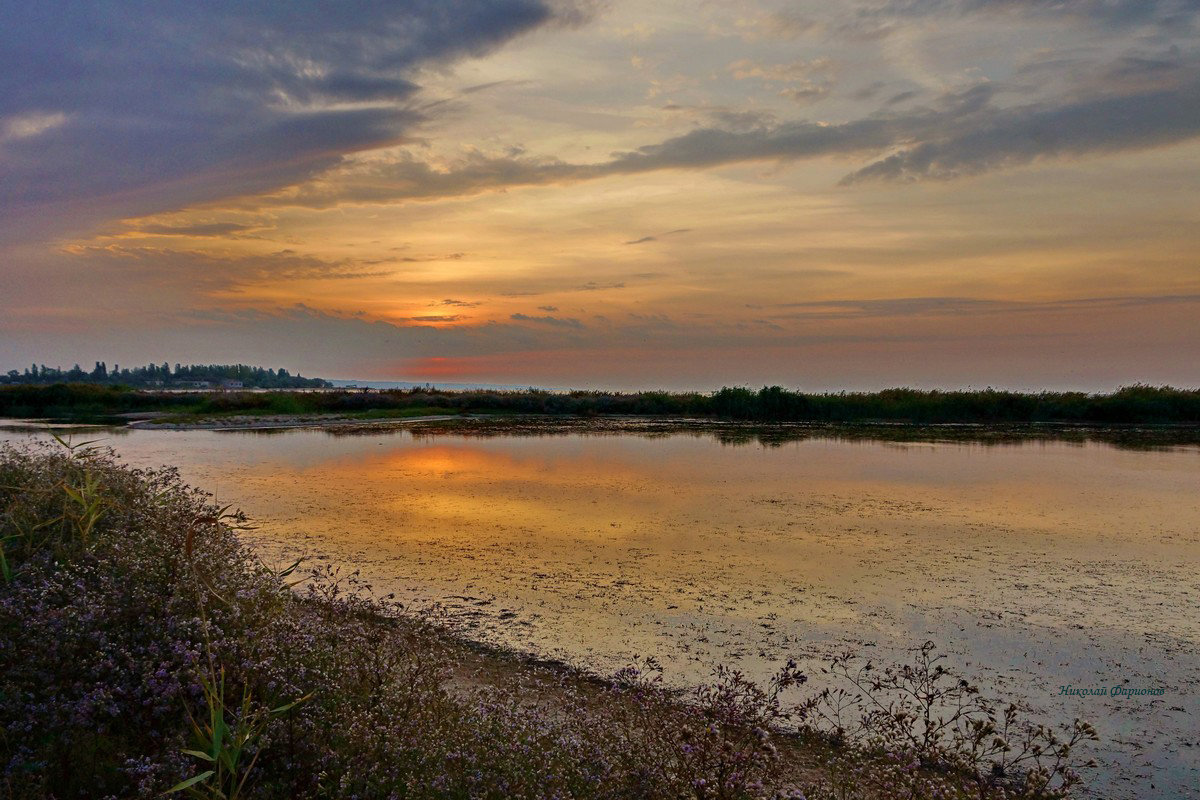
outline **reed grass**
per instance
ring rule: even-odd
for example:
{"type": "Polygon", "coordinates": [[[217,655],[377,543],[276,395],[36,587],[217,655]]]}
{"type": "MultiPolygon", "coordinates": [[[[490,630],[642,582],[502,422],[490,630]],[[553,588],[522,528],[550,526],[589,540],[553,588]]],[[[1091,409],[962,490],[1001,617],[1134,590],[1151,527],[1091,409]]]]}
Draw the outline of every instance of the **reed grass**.
{"type": "Polygon", "coordinates": [[[245,414],[367,414],[420,409],[422,413],[496,413],[588,416],[615,415],[708,418],[768,422],[854,423],[880,421],[916,424],[995,424],[1042,423],[1123,425],[1142,424],[1200,424],[1200,389],[1132,385],[1110,393],[917,390],[903,387],[876,392],[807,393],[774,386],[757,389],[727,387],[713,393],[647,391],[630,393],[590,391],[444,391],[431,388],[378,391],[344,390],[245,392],[163,392],[80,384],[0,386],[0,416],[63,419],[99,418],[118,414],[151,411],[196,415],[245,414]]]}

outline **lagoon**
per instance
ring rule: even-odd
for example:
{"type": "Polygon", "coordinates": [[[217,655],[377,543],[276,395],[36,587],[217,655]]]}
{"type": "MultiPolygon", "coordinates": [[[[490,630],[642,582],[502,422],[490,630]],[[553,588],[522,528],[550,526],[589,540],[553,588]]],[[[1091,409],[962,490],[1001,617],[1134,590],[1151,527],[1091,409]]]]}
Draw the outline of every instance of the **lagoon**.
{"type": "MultiPolygon", "coordinates": [[[[265,560],[284,563],[300,556],[361,570],[380,593],[395,592],[413,608],[432,609],[469,636],[607,672],[640,655],[657,656],[674,682],[700,681],[718,663],[732,664],[761,679],[792,656],[819,682],[820,663],[844,649],[867,654],[881,663],[904,660],[906,650],[930,639],[992,694],[1027,703],[1046,721],[1085,717],[1099,728],[1101,768],[1090,776],[1096,792],[1111,797],[1195,797],[1200,772],[1200,447],[1133,449],[1092,442],[1032,441],[999,443],[856,440],[829,437],[732,439],[702,427],[592,431],[578,426],[429,433],[419,425],[360,429],[354,433],[318,430],[258,432],[107,429],[78,438],[100,438],[134,466],[176,465],[186,480],[245,510],[259,527],[247,535],[265,560]],[[1105,694],[1063,691],[1104,687],[1105,694]]],[[[41,431],[8,429],[6,440],[47,438],[41,431]]]]}

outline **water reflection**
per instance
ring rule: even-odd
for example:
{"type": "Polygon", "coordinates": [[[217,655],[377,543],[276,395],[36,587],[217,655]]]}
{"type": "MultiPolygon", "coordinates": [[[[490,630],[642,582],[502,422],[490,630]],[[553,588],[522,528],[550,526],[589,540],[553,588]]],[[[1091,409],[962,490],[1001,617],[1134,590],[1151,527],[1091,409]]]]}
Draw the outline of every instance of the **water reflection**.
{"type": "Polygon", "coordinates": [[[960,668],[1009,698],[1028,701],[1052,718],[1088,717],[1105,735],[1105,792],[1135,794],[1145,774],[1178,795],[1200,782],[1197,740],[1200,625],[1200,450],[1190,447],[1141,451],[1085,441],[911,442],[822,437],[810,430],[690,429],[658,425],[627,431],[557,425],[521,432],[502,423],[479,431],[443,426],[406,430],[296,431],[265,433],[122,431],[109,442],[134,465],[177,464],[187,479],[240,506],[261,523],[254,542],[271,559],[307,556],[360,567],[378,586],[418,604],[437,602],[471,635],[610,670],[637,654],[655,653],[681,682],[701,678],[720,661],[763,676],[791,655],[814,665],[838,649],[867,649],[880,660],[902,659],[905,648],[930,638],[950,652],[960,668]],[[1110,685],[1124,681],[1167,688],[1165,696],[1112,703],[1057,695],[1059,685],[1110,685]]]}
{"type": "MultiPolygon", "coordinates": [[[[805,440],[861,441],[917,444],[956,443],[990,446],[1018,446],[1043,443],[1084,445],[1091,443],[1105,444],[1119,449],[1154,450],[1200,447],[1200,425],[1102,426],[1047,424],[1014,424],[1010,425],[865,423],[851,424],[785,423],[762,424],[690,419],[649,419],[605,417],[591,419],[518,417],[510,418],[466,417],[426,422],[414,427],[404,422],[390,428],[391,432],[410,432],[416,436],[460,435],[483,438],[496,437],[551,437],[569,435],[603,436],[611,435],[665,438],[685,436],[714,439],[724,445],[774,447],[805,440]]],[[[390,431],[386,423],[347,423],[323,430],[329,436],[376,436],[390,431]]],[[[267,427],[230,431],[241,435],[266,436],[286,434],[291,427],[267,427]]]]}

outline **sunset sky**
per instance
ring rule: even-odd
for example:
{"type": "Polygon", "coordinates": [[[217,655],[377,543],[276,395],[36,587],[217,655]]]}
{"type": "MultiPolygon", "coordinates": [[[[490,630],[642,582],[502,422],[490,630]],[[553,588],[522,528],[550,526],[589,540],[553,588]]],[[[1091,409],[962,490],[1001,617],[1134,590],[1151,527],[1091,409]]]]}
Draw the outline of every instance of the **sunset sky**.
{"type": "Polygon", "coordinates": [[[0,371],[42,363],[236,362],[280,366],[318,377],[579,387],[700,389],[770,383],[811,390],[913,386],[1107,389],[1136,381],[1200,386],[1200,0],[796,0],[789,2],[467,0],[318,4],[227,2],[2,3],[0,17],[0,371]]]}

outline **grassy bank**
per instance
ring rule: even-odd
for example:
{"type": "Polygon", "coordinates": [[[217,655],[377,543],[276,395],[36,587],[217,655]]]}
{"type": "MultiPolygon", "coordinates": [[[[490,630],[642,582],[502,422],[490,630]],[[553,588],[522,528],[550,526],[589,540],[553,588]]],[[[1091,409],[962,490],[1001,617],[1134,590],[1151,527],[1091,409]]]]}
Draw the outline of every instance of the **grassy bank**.
{"type": "Polygon", "coordinates": [[[592,416],[603,415],[639,415],[710,418],[765,422],[855,423],[878,421],[920,424],[984,423],[1141,424],[1200,424],[1200,391],[1137,385],[1106,394],[1059,392],[1023,393],[996,391],[926,391],[900,388],[871,393],[811,394],[770,387],[760,389],[726,388],[710,394],[653,392],[617,393],[582,391],[559,393],[539,391],[446,391],[423,389],[385,391],[165,392],[135,391],[127,388],[78,384],[61,384],[50,386],[0,386],[0,416],[64,419],[83,419],[153,411],[194,417],[230,414],[282,414],[385,415],[418,409],[431,413],[496,413],[592,416]]]}
{"type": "Polygon", "coordinates": [[[1080,724],[1059,736],[1017,720],[1018,709],[986,703],[968,683],[946,671],[930,646],[920,649],[906,668],[882,673],[848,655],[830,665],[848,691],[804,695],[804,678],[789,664],[766,686],[756,686],[734,671],[718,670],[711,684],[683,694],[664,689],[650,660],[605,680],[480,649],[370,596],[369,588],[327,569],[303,576],[295,565],[278,570],[261,564],[237,537],[242,520],[182,483],[175,471],[132,471],[99,450],[56,448],[37,451],[0,450],[0,795],[8,797],[153,797],[168,793],[209,798],[769,798],[995,798],[1067,796],[1074,782],[1072,747],[1091,733],[1080,724]]]}

